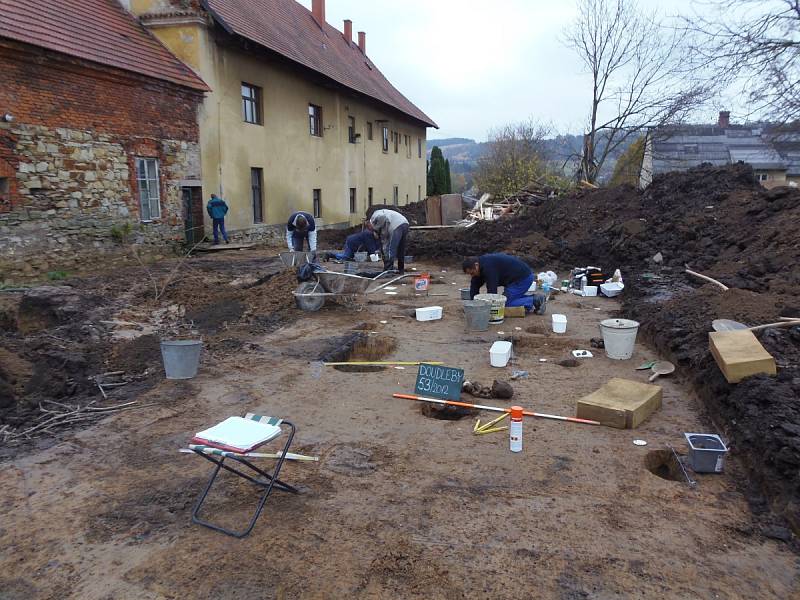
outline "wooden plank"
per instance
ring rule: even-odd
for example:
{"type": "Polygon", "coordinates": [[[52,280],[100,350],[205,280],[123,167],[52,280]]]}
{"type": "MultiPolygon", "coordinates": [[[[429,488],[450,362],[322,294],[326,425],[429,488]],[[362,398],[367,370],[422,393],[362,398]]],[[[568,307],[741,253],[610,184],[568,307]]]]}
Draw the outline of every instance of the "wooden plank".
{"type": "Polygon", "coordinates": [[[577,406],[576,417],[598,421],[607,426],[624,429],[635,428],[661,407],[662,399],[662,387],[619,378],[612,378],[601,388],[579,400],[577,406]]]}
{"type": "Polygon", "coordinates": [[[446,194],[441,197],[441,206],[440,210],[441,214],[441,223],[444,225],[452,225],[463,219],[463,202],[461,194],[446,194]]]}
{"type": "Polygon", "coordinates": [[[426,205],[426,225],[443,225],[441,207],[441,196],[431,196],[426,199],[425,207],[426,205]]]}
{"type": "Polygon", "coordinates": [[[777,375],[775,359],[769,354],[750,330],[736,330],[730,331],[713,332],[709,334],[709,349],[728,383],[736,383],[749,376],[757,374],[777,375]]]}

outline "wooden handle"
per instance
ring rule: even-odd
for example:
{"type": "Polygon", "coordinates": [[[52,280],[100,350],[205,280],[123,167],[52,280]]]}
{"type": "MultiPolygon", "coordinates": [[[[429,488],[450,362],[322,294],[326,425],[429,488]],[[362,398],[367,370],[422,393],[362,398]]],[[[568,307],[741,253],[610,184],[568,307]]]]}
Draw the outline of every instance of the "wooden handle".
{"type": "Polygon", "coordinates": [[[730,288],[719,281],[691,270],[687,267],[685,270],[686,273],[714,284],[720,287],[724,291],[726,291],[730,288]]]}
{"type": "Polygon", "coordinates": [[[658,376],[659,378],[660,373],[655,373],[649,377],[649,382],[653,382],[658,376]]]}
{"type": "Polygon", "coordinates": [[[757,326],[748,328],[748,330],[754,332],[763,330],[769,328],[785,327],[800,326],[800,320],[795,321],[784,321],[757,326]]]}

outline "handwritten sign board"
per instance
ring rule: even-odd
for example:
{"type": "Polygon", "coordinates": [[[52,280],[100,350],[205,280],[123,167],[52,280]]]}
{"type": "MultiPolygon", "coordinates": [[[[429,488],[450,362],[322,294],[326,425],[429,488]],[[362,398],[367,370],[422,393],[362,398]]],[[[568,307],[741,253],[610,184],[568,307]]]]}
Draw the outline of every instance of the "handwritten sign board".
{"type": "Polygon", "coordinates": [[[446,400],[459,400],[464,378],[464,373],[463,369],[449,367],[438,365],[433,365],[422,363],[419,367],[415,388],[415,393],[418,395],[436,398],[446,400]]]}

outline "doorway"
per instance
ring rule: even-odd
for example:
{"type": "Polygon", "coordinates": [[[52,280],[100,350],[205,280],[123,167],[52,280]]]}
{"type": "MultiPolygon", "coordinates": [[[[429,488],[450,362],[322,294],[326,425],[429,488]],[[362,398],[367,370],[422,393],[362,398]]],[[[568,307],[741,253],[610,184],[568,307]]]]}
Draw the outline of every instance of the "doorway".
{"type": "Polygon", "coordinates": [[[205,237],[203,207],[202,187],[182,187],[182,194],[183,213],[186,243],[194,245],[202,241],[205,237]]]}

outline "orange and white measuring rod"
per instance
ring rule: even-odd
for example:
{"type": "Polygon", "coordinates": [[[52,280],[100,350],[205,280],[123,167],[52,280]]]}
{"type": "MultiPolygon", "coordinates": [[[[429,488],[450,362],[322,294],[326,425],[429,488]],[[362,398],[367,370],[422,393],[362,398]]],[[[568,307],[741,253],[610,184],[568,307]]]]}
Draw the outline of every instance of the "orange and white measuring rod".
{"type": "MultiPolygon", "coordinates": [[[[421,401],[461,407],[500,412],[510,413],[510,409],[498,407],[468,403],[457,401],[443,400],[408,394],[400,394],[396,393],[392,396],[396,398],[421,401]]],[[[593,425],[601,425],[600,422],[592,420],[533,412],[529,411],[523,411],[523,415],[540,418],[564,421],[593,425]]]]}

